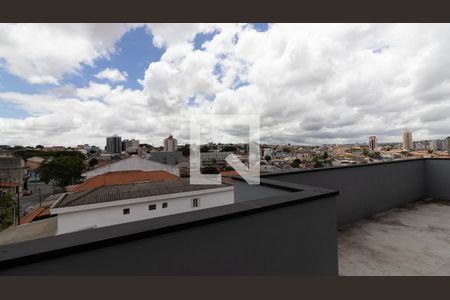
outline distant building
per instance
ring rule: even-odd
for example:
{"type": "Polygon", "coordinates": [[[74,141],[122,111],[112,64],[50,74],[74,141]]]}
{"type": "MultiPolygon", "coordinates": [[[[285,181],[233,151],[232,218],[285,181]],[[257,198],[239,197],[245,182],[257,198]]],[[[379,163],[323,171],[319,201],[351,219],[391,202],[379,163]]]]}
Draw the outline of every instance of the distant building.
{"type": "Polygon", "coordinates": [[[64,151],[67,149],[63,146],[53,146],[51,147],[45,147],[42,149],[44,152],[48,152],[55,151],[55,152],[60,151],[64,151]]]}
{"type": "Polygon", "coordinates": [[[220,165],[224,166],[226,165],[226,161],[225,159],[233,152],[203,152],[205,153],[200,153],[201,163],[202,166],[207,167],[211,167],[215,165],[220,165]]]}
{"type": "Polygon", "coordinates": [[[377,149],[377,140],[376,136],[370,136],[369,139],[369,150],[374,151],[377,149]]]}
{"type": "Polygon", "coordinates": [[[19,192],[19,193],[25,188],[26,182],[24,179],[26,179],[26,175],[25,162],[22,158],[16,157],[0,157],[0,181],[1,193],[13,194],[19,192]]]}
{"type": "Polygon", "coordinates": [[[232,185],[225,184],[209,185],[191,185],[188,179],[180,179],[157,182],[143,183],[138,183],[123,185],[103,186],[93,190],[88,193],[84,192],[65,194],[50,207],[50,214],[57,214],[57,234],[59,234],[114,225],[181,213],[230,204],[234,203],[234,190],[232,185]]]}
{"type": "Polygon", "coordinates": [[[99,175],[111,172],[140,170],[145,171],[157,171],[162,170],[174,175],[179,176],[179,169],[175,166],[168,165],[136,156],[131,156],[124,159],[87,171],[81,175],[87,179],[99,175]]]}
{"type": "Polygon", "coordinates": [[[410,130],[406,130],[403,134],[403,148],[406,150],[412,150],[413,148],[412,132],[410,130]]]}
{"type": "Polygon", "coordinates": [[[164,139],[164,151],[168,152],[172,152],[177,150],[177,140],[172,137],[174,136],[170,135],[168,138],[164,139]]]}
{"type": "Polygon", "coordinates": [[[158,152],[154,151],[156,152],[149,152],[144,154],[147,159],[161,163],[169,165],[177,165],[184,161],[184,157],[181,151],[162,151],[158,152]]]}
{"type": "Polygon", "coordinates": [[[122,152],[122,148],[121,137],[114,135],[115,136],[107,137],[106,140],[106,152],[110,154],[119,154],[122,152]]]}
{"type": "Polygon", "coordinates": [[[444,146],[445,150],[447,150],[450,155],[450,137],[447,137],[444,142],[444,146]]]}
{"type": "Polygon", "coordinates": [[[41,164],[45,161],[45,159],[41,157],[31,157],[26,160],[26,167],[32,170],[34,170],[38,169],[41,164]]]}
{"type": "Polygon", "coordinates": [[[79,192],[91,190],[102,186],[123,185],[136,183],[151,182],[155,182],[171,180],[178,180],[181,178],[165,171],[149,171],[133,170],[131,171],[123,171],[111,172],[95,176],[90,178],[86,180],[82,183],[77,185],[72,186],[66,190],[73,192],[79,192]]]}
{"type": "Polygon", "coordinates": [[[432,140],[431,143],[430,148],[435,151],[441,151],[445,149],[444,144],[444,140],[432,140]]]}
{"type": "Polygon", "coordinates": [[[139,140],[132,139],[130,140],[126,139],[121,142],[122,144],[122,151],[126,151],[130,148],[134,148],[136,149],[138,148],[140,144],[139,140]]]}
{"type": "Polygon", "coordinates": [[[270,156],[270,158],[273,154],[273,149],[269,147],[266,147],[261,149],[262,151],[262,156],[261,154],[262,158],[263,158],[267,156],[270,156]]]}

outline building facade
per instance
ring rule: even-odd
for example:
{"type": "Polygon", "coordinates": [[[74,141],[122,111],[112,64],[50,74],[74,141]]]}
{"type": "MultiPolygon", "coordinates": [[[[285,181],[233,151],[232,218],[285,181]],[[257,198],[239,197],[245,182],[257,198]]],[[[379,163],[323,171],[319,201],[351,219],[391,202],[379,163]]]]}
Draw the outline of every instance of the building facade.
{"type": "Polygon", "coordinates": [[[158,162],[163,164],[172,165],[177,165],[184,161],[184,157],[181,151],[161,151],[159,152],[149,152],[144,154],[147,159],[158,162]]]}
{"type": "Polygon", "coordinates": [[[412,133],[410,130],[406,130],[403,134],[403,149],[408,150],[413,150],[413,146],[412,133]]]}
{"type": "Polygon", "coordinates": [[[172,137],[174,136],[170,135],[168,138],[164,139],[164,151],[168,152],[172,152],[177,150],[177,140],[172,137]]]}
{"type": "Polygon", "coordinates": [[[374,151],[377,149],[377,140],[376,136],[370,136],[369,139],[369,150],[374,151]]]}
{"type": "Polygon", "coordinates": [[[81,175],[86,178],[86,179],[107,173],[111,172],[139,170],[144,171],[165,171],[169,173],[174,175],[179,176],[179,169],[175,166],[168,165],[153,161],[137,156],[130,156],[130,157],[105,165],[101,167],[95,168],[86,172],[81,175]]]}
{"type": "Polygon", "coordinates": [[[203,166],[210,167],[216,165],[226,165],[226,161],[225,159],[233,152],[203,152],[205,153],[200,153],[201,161],[201,165],[203,166]]]}
{"type": "Polygon", "coordinates": [[[223,184],[219,185],[190,185],[188,179],[184,180],[174,180],[166,182],[143,183],[123,186],[108,186],[102,187],[88,194],[78,193],[64,195],[54,203],[50,209],[51,214],[57,214],[57,234],[61,234],[88,229],[92,229],[170,215],[230,204],[234,203],[234,191],[233,186],[223,184]]]}
{"type": "Polygon", "coordinates": [[[25,181],[27,172],[25,168],[25,162],[22,158],[16,157],[0,157],[0,186],[1,186],[10,191],[11,194],[20,193],[24,188],[25,181]]]}
{"type": "Polygon", "coordinates": [[[106,152],[110,154],[120,154],[122,151],[122,144],[121,137],[119,136],[112,136],[106,138],[106,152]]]}

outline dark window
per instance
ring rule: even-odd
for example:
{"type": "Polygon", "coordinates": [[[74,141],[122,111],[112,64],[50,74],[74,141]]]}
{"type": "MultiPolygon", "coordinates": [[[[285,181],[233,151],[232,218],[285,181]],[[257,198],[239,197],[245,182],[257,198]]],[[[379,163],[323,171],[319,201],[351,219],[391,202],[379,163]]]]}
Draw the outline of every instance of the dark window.
{"type": "Polygon", "coordinates": [[[130,213],[130,209],[129,208],[125,208],[124,210],[123,208],[123,214],[125,215],[130,213]]]}
{"type": "Polygon", "coordinates": [[[156,204],[151,204],[148,206],[148,210],[155,210],[156,208],[156,204]]]}
{"type": "Polygon", "coordinates": [[[192,201],[192,207],[199,207],[199,199],[197,198],[193,198],[192,201]]]}
{"type": "Polygon", "coordinates": [[[167,202],[163,202],[165,203],[162,203],[162,208],[167,208],[168,207],[168,203],[167,202]]]}

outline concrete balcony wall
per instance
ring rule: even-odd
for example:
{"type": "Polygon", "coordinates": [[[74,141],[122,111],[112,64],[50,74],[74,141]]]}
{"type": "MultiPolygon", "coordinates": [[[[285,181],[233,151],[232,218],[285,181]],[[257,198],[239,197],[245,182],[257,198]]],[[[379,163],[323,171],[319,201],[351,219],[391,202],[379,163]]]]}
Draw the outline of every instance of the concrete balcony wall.
{"type": "Polygon", "coordinates": [[[450,159],[425,159],[425,175],[426,189],[427,197],[431,197],[440,200],[450,200],[450,159]]]}
{"type": "Polygon", "coordinates": [[[320,189],[308,190],[301,188],[295,189],[293,184],[285,184],[281,193],[271,186],[258,186],[251,189],[255,194],[260,195],[259,199],[158,218],[77,232],[0,246],[0,275],[188,275],[338,275],[336,211],[336,191],[320,189]]]}
{"type": "MultiPolygon", "coordinates": [[[[450,177],[449,168],[439,164],[441,160],[432,163],[429,169],[425,167],[426,163],[433,162],[424,159],[393,162],[329,168],[324,168],[280,174],[265,175],[264,178],[293,183],[311,185],[340,191],[337,197],[337,216],[338,226],[367,217],[394,207],[414,201],[423,199],[430,193],[426,187],[426,169],[436,173],[433,177],[445,175],[447,179],[447,185],[443,184],[445,179],[436,180],[431,190],[436,189],[441,195],[450,195],[449,181],[450,177]]],[[[450,160],[446,165],[450,166],[450,160]]]]}

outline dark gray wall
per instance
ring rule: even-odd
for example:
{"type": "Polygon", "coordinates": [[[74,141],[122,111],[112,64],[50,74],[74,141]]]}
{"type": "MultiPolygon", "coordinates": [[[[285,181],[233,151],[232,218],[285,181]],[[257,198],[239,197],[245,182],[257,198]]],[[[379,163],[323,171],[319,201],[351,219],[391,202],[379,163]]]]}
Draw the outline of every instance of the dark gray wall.
{"type": "Polygon", "coordinates": [[[237,180],[233,180],[234,190],[234,196],[235,202],[249,201],[266,197],[269,197],[283,195],[292,192],[284,190],[268,186],[260,185],[250,185],[243,181],[237,180]]]}
{"type": "MultiPolygon", "coordinates": [[[[407,161],[377,164],[370,164],[362,166],[334,168],[329,168],[317,170],[292,173],[276,174],[266,177],[271,179],[334,189],[339,191],[337,198],[337,215],[338,225],[342,225],[409,202],[424,199],[426,194],[425,179],[425,166],[426,160],[410,160],[407,161]]],[[[446,177],[450,179],[450,175],[446,177]]]]}
{"type": "Polygon", "coordinates": [[[425,174],[427,197],[432,197],[439,200],[450,200],[450,160],[444,159],[428,159],[424,161],[426,170],[425,174]]]}
{"type": "Polygon", "coordinates": [[[162,151],[160,152],[151,152],[147,154],[151,154],[150,155],[148,159],[161,163],[169,165],[176,165],[182,162],[183,162],[184,158],[181,151],[168,152],[166,151],[162,151]]]}
{"type": "Polygon", "coordinates": [[[268,210],[155,236],[30,264],[2,270],[0,274],[7,275],[173,275],[337,275],[338,271],[337,259],[335,197],[328,197],[268,210]]]}

